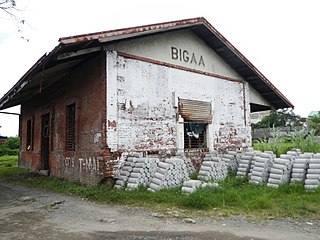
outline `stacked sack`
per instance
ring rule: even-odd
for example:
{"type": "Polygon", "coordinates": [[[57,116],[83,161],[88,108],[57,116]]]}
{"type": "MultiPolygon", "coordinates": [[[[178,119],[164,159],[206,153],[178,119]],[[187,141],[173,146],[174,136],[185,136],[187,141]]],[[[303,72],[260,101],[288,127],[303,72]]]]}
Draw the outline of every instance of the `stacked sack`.
{"type": "Polygon", "coordinates": [[[181,191],[186,194],[190,194],[196,191],[200,188],[210,188],[219,187],[219,184],[217,183],[211,183],[203,182],[199,180],[188,180],[183,183],[183,185],[181,191]]]}
{"type": "Polygon", "coordinates": [[[177,157],[172,157],[174,158],[167,159],[163,162],[159,162],[159,163],[156,170],[154,175],[151,180],[150,183],[148,190],[151,191],[157,191],[163,188],[169,188],[181,185],[185,180],[189,179],[188,169],[184,161],[181,159],[177,157]]]}
{"type": "Polygon", "coordinates": [[[196,170],[193,164],[191,159],[186,157],[185,155],[184,157],[184,153],[180,153],[182,154],[180,156],[176,156],[176,158],[178,158],[182,160],[183,160],[186,165],[188,172],[189,175],[191,175],[195,173],[196,171],[196,170]]]}
{"type": "Polygon", "coordinates": [[[129,156],[124,162],[122,167],[120,168],[114,188],[120,189],[121,188],[125,187],[125,186],[128,181],[130,175],[138,159],[138,157],[129,156]]]}
{"type": "Polygon", "coordinates": [[[287,183],[291,180],[290,179],[292,167],[293,156],[291,155],[286,154],[282,154],[281,153],[280,158],[275,158],[272,164],[268,181],[267,186],[277,188],[282,184],[287,183]]]}
{"type": "Polygon", "coordinates": [[[181,191],[183,192],[181,193],[187,193],[189,194],[194,192],[199,188],[201,187],[202,183],[202,181],[200,180],[186,180],[188,181],[184,181],[181,191]]]}
{"type": "Polygon", "coordinates": [[[128,179],[127,187],[129,190],[133,190],[138,188],[139,185],[147,187],[150,183],[151,178],[153,177],[156,171],[158,163],[160,162],[159,158],[155,158],[148,157],[144,158],[141,158],[137,159],[128,179]]]}
{"type": "Polygon", "coordinates": [[[207,153],[206,152],[203,160],[204,161],[211,161],[212,158],[218,157],[218,151],[211,151],[207,153]]]}
{"type": "Polygon", "coordinates": [[[270,171],[273,161],[274,157],[273,153],[269,153],[265,152],[266,153],[259,153],[259,155],[254,157],[253,159],[254,163],[251,174],[250,173],[250,178],[249,182],[252,183],[258,184],[263,183],[267,183],[269,177],[270,171]]]}
{"type": "Polygon", "coordinates": [[[257,154],[253,151],[249,151],[251,152],[246,152],[240,155],[239,160],[238,166],[237,173],[236,175],[240,177],[248,176],[248,175],[250,171],[253,159],[253,157],[257,154]]]}
{"type": "Polygon", "coordinates": [[[316,188],[320,187],[320,154],[318,153],[313,155],[313,158],[310,159],[309,164],[309,168],[308,168],[306,177],[305,182],[305,189],[310,190],[316,189],[316,188]]]}
{"type": "Polygon", "coordinates": [[[223,154],[222,159],[222,161],[226,163],[227,167],[228,168],[234,173],[236,173],[238,168],[237,152],[229,151],[225,154],[223,154]]]}
{"type": "Polygon", "coordinates": [[[260,157],[261,153],[263,156],[263,154],[267,154],[271,155],[269,154],[273,155],[273,152],[267,151],[263,152],[259,151],[254,151],[255,154],[252,160],[248,176],[250,177],[252,173],[253,169],[255,165],[256,159],[256,157],[260,157]]]}
{"type": "Polygon", "coordinates": [[[216,157],[210,156],[210,158],[205,158],[201,165],[198,177],[199,180],[210,181],[219,181],[224,180],[227,176],[228,173],[227,166],[221,159],[220,157],[216,157]]]}
{"type": "Polygon", "coordinates": [[[293,164],[291,178],[291,183],[304,183],[305,181],[306,176],[309,163],[309,160],[312,158],[313,154],[302,154],[300,155],[294,159],[293,164]]]}

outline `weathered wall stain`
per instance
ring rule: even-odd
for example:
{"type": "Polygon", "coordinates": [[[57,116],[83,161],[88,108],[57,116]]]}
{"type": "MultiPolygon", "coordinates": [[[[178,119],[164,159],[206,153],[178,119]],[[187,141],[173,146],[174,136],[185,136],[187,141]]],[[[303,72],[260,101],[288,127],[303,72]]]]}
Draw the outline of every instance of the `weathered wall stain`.
{"type": "Polygon", "coordinates": [[[178,115],[176,103],[178,97],[188,99],[212,102],[213,120],[208,129],[208,149],[238,149],[250,146],[250,127],[246,126],[248,113],[244,114],[248,107],[243,105],[248,104],[244,99],[243,88],[249,87],[240,81],[236,82],[184,71],[133,59],[127,59],[114,52],[107,52],[108,77],[107,95],[108,101],[108,122],[116,122],[117,126],[110,125],[107,130],[107,142],[112,151],[124,150],[139,151],[163,149],[178,149],[177,141],[178,135],[178,115]],[[119,66],[115,72],[113,66],[119,66]]]}
{"type": "Polygon", "coordinates": [[[49,155],[49,161],[50,175],[60,177],[75,182],[79,182],[85,184],[95,185],[104,178],[104,169],[100,164],[99,158],[103,158],[103,162],[108,161],[110,154],[106,147],[105,139],[104,125],[107,125],[105,114],[105,84],[105,53],[101,53],[101,55],[94,57],[77,68],[67,76],[67,80],[62,80],[53,84],[48,90],[43,90],[41,94],[22,104],[21,108],[22,116],[20,129],[22,142],[19,160],[19,166],[28,168],[38,172],[41,168],[41,116],[50,112],[49,155]],[[76,121],[75,125],[76,137],[75,151],[66,151],[66,105],[75,103],[76,109],[76,121]],[[27,120],[34,120],[33,141],[32,150],[28,151],[26,146],[27,120]]]}

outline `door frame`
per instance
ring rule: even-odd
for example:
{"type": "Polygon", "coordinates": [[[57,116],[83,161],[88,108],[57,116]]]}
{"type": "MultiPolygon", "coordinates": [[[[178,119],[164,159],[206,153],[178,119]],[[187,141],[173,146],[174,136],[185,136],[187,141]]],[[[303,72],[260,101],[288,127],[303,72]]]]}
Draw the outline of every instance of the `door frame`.
{"type": "Polygon", "coordinates": [[[50,112],[46,113],[41,115],[41,151],[40,149],[41,170],[49,170],[50,166],[49,156],[50,152],[50,128],[51,124],[50,119],[50,112]]]}

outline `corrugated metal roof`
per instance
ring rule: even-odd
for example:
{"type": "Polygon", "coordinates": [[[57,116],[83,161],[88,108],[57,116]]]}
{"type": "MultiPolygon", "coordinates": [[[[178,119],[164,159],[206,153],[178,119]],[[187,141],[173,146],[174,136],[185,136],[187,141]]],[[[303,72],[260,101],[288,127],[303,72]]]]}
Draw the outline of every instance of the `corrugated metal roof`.
{"type": "Polygon", "coordinates": [[[11,107],[22,103],[38,93],[40,89],[44,89],[60,79],[80,63],[95,54],[99,53],[104,45],[108,42],[119,41],[125,39],[141,37],[154,34],[186,28],[190,29],[198,36],[254,88],[276,109],[283,108],[294,108],[293,104],[245,57],[226,39],[203,17],[162,23],[114,30],[60,38],[58,46],[51,52],[40,58],[34,65],[0,100],[0,109],[11,107]]]}

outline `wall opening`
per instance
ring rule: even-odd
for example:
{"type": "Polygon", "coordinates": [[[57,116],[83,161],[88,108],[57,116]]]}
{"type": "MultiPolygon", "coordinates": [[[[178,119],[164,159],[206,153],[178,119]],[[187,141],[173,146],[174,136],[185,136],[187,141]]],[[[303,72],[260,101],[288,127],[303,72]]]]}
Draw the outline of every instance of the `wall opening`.
{"type": "Polygon", "coordinates": [[[207,129],[208,123],[190,122],[185,122],[184,125],[184,147],[185,149],[196,148],[207,148],[207,129]]]}
{"type": "Polygon", "coordinates": [[[195,100],[183,99],[179,99],[179,113],[184,120],[184,149],[199,148],[208,148],[207,139],[207,132],[208,126],[212,121],[212,109],[211,102],[207,102],[195,100]]]}
{"type": "Polygon", "coordinates": [[[49,152],[50,134],[50,114],[44,114],[46,115],[42,115],[41,120],[41,166],[42,164],[41,168],[44,170],[49,170],[49,152]]]}
{"type": "Polygon", "coordinates": [[[34,133],[34,119],[35,119],[33,115],[31,119],[27,120],[26,132],[26,136],[25,140],[26,138],[25,147],[26,151],[33,151],[34,133]]]}
{"type": "Polygon", "coordinates": [[[66,150],[69,151],[75,151],[76,142],[76,138],[75,133],[76,133],[75,128],[76,128],[75,109],[75,103],[69,105],[67,105],[66,110],[66,150]]]}
{"type": "Polygon", "coordinates": [[[27,121],[27,125],[26,138],[26,150],[29,151],[31,150],[31,144],[32,128],[32,124],[31,119],[27,121]]]}

